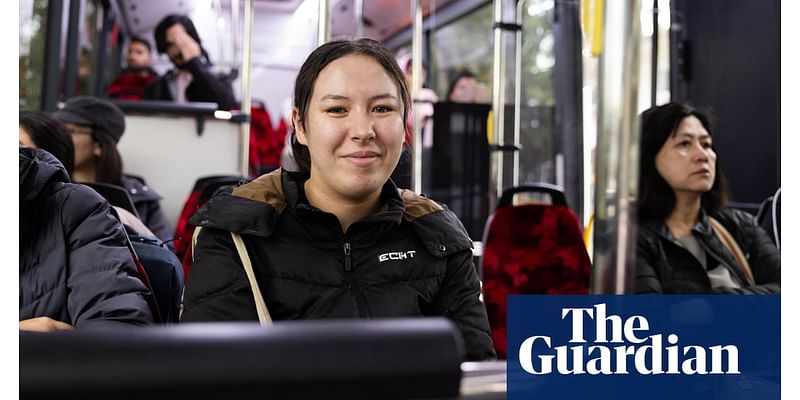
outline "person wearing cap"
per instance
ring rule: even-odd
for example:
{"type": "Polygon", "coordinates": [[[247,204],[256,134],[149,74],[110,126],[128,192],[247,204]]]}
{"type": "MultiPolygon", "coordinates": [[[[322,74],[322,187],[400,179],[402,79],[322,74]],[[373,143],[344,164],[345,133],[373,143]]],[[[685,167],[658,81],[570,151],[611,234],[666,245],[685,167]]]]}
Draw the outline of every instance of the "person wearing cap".
{"type": "Polygon", "coordinates": [[[191,19],[182,15],[167,15],[156,27],[154,33],[157,51],[161,54],[166,53],[176,68],[170,71],[145,87],[144,99],[176,101],[180,103],[187,102],[216,102],[220,110],[229,110],[236,107],[236,101],[229,81],[211,72],[211,64],[206,50],[202,48],[200,38],[191,19]]]}
{"type": "Polygon", "coordinates": [[[173,239],[173,234],[160,207],[160,196],[141,180],[135,177],[124,175],[122,158],[116,147],[125,129],[125,115],[117,106],[107,100],[90,96],[79,96],[68,100],[62,109],[54,113],[54,117],[65,123],[72,136],[75,151],[74,166],[72,177],[75,182],[100,182],[124,187],[130,195],[141,219],[150,230],[164,243],[173,239]]]}

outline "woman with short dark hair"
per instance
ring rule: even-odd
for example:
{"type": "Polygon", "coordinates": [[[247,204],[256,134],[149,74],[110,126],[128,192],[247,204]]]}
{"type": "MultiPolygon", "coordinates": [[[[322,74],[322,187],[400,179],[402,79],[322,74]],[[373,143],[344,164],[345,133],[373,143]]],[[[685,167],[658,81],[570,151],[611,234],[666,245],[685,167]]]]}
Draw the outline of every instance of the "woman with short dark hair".
{"type": "Polygon", "coordinates": [[[201,227],[185,292],[182,321],[331,319],[441,316],[449,318],[462,334],[468,361],[495,358],[485,308],[479,299],[480,284],[472,259],[472,242],[456,216],[445,207],[408,190],[398,189],[390,177],[399,159],[405,135],[405,125],[411,102],[404,76],[390,52],[372,39],[344,40],[331,41],[314,50],[302,66],[296,79],[293,114],[294,153],[301,172],[274,171],[234,190],[232,194],[215,197],[196,213],[190,222],[201,227]],[[252,264],[251,280],[244,269],[252,264]]]}
{"type": "Polygon", "coordinates": [[[724,208],[728,197],[727,183],[719,166],[717,154],[713,145],[713,128],[708,113],[690,106],[674,102],[646,110],[641,116],[640,178],[639,183],[636,293],[738,293],[765,294],[780,293],[780,253],[750,214],[737,210],[724,208]]]}

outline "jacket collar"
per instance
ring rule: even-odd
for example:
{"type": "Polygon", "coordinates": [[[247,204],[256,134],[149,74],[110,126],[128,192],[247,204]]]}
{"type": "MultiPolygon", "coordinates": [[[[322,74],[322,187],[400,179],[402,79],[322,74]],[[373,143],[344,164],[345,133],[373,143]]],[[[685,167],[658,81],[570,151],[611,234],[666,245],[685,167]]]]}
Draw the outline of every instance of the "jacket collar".
{"type": "MultiPolygon", "coordinates": [[[[652,219],[643,223],[642,227],[651,231],[661,237],[671,241],[676,241],[676,239],[663,220],[652,220],[652,219]]],[[[704,237],[714,236],[713,231],[709,222],[709,217],[703,208],[701,207],[696,225],[692,229],[692,231],[697,233],[704,237]]]]}
{"type": "MultiPolygon", "coordinates": [[[[279,169],[262,176],[249,183],[234,189],[231,194],[223,194],[212,199],[207,203],[189,220],[191,224],[227,230],[236,233],[267,237],[271,234],[280,215],[287,211],[299,214],[322,213],[309,204],[304,192],[303,183],[309,178],[306,174],[286,171],[279,169]]],[[[390,179],[384,185],[381,192],[381,197],[384,204],[382,211],[363,220],[371,222],[386,221],[400,224],[406,208],[401,193],[390,179]]],[[[419,214],[420,206],[414,209],[419,214]]]]}
{"type": "MultiPolygon", "coordinates": [[[[190,220],[191,224],[261,237],[269,237],[274,230],[281,215],[288,212],[297,215],[306,214],[303,220],[308,221],[316,217],[329,218],[334,216],[315,209],[308,203],[303,190],[303,184],[308,177],[300,173],[279,170],[264,175],[249,183],[234,189],[231,194],[221,194],[207,202],[190,220]]],[[[472,243],[461,223],[453,213],[434,201],[419,195],[409,190],[398,189],[390,179],[383,187],[381,194],[384,204],[382,211],[365,218],[360,222],[378,225],[382,223],[400,224],[404,221],[409,222],[431,254],[441,258],[472,247],[472,243]]],[[[328,238],[325,233],[315,229],[313,234],[328,238]]]]}

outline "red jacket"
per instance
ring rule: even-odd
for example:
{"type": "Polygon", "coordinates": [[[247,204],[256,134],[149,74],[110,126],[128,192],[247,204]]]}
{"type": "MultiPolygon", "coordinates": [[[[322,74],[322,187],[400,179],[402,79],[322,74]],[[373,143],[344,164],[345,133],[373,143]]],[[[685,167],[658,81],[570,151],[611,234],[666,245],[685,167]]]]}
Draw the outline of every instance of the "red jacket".
{"type": "Polygon", "coordinates": [[[107,90],[107,96],[111,98],[126,100],[140,100],[143,96],[145,86],[157,79],[157,74],[150,68],[147,76],[142,76],[140,73],[129,68],[126,68],[117,76],[109,86],[107,90]]]}

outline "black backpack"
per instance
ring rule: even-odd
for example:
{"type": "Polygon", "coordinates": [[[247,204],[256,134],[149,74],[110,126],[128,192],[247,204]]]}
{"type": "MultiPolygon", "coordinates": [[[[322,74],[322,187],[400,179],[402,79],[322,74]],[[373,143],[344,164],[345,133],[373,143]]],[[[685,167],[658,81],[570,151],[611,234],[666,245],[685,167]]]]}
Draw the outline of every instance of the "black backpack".
{"type": "Polygon", "coordinates": [[[178,322],[181,296],[184,285],[182,266],[180,261],[171,250],[157,238],[138,234],[128,231],[129,239],[136,257],[144,269],[158,309],[159,316],[154,316],[158,322],[165,324],[178,322]]]}

